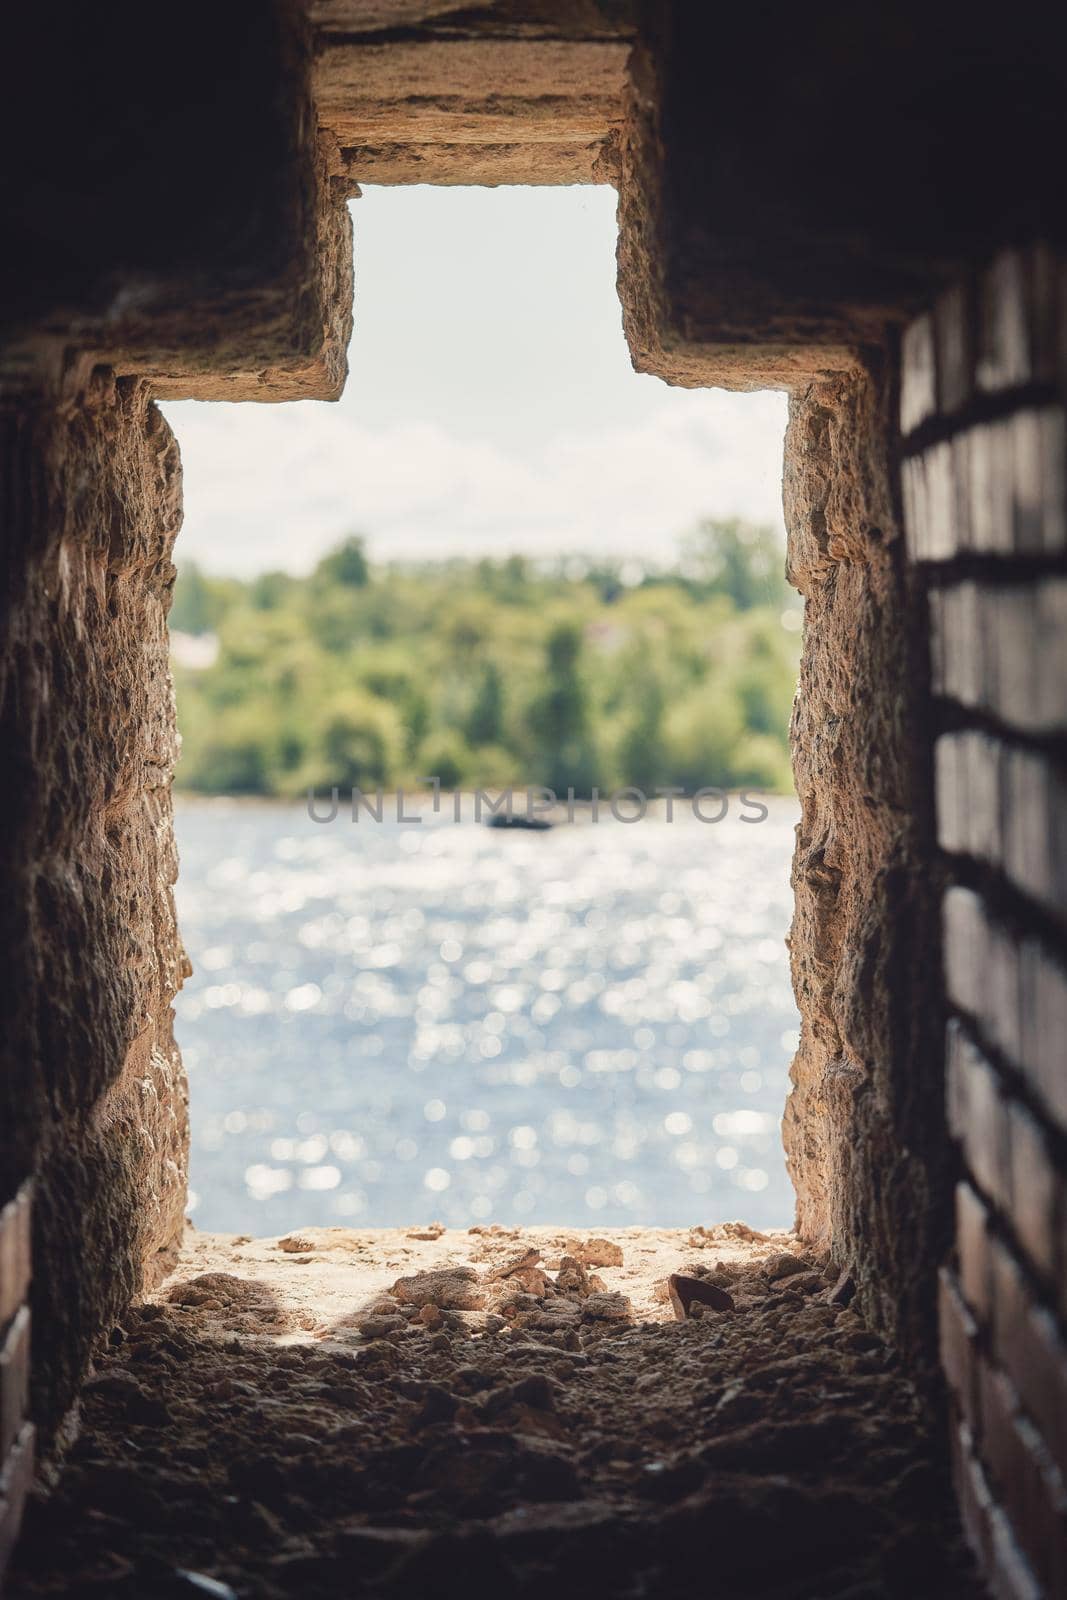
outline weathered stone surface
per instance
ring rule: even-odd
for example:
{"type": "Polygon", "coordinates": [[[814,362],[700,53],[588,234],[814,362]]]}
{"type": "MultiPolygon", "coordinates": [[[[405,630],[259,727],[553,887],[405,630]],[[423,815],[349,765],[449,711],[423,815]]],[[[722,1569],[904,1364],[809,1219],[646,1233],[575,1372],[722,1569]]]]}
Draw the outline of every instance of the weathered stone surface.
{"type": "Polygon", "coordinates": [[[47,403],[2,413],[6,551],[0,655],[0,765],[5,773],[0,834],[0,934],[7,956],[0,977],[0,1009],[6,1018],[0,1048],[0,1194],[34,1173],[33,1390],[37,1419],[49,1428],[69,1403],[96,1331],[116,1320],[133,1293],[169,1268],[181,1224],[186,1178],[186,1096],[181,1064],[171,1033],[170,1001],[182,980],[185,960],[175,924],[172,889],[177,870],[169,786],[176,748],[165,619],[174,572],[169,552],[181,518],[177,447],[143,384],[98,376],[80,401],[60,410],[47,403]]]}
{"type": "Polygon", "coordinates": [[[337,397],[343,384],[352,308],[351,233],[333,140],[321,138],[311,91],[312,39],[299,0],[233,0],[221,10],[209,0],[189,0],[164,45],[122,5],[98,12],[91,29],[71,18],[71,51],[55,52],[63,13],[21,13],[5,44],[20,66],[18,91],[0,104],[0,136],[8,148],[20,143],[19,190],[9,203],[11,230],[0,270],[0,387],[56,386],[74,371],[83,382],[97,365],[149,379],[160,398],[276,400],[337,397]],[[23,139],[28,105],[45,106],[33,141],[23,139]]]}
{"type": "Polygon", "coordinates": [[[400,1279],[393,1286],[392,1294],[403,1304],[420,1307],[432,1303],[443,1310],[484,1309],[487,1295],[474,1268],[460,1266],[433,1269],[400,1279]]]}
{"type": "Polygon", "coordinates": [[[329,36],[319,57],[315,75],[316,103],[324,131],[336,142],[340,166],[351,183],[550,184],[605,181],[599,165],[606,145],[621,129],[628,44],[622,40],[494,35],[492,13],[487,24],[466,32],[457,29],[411,41],[378,43],[372,37],[329,36]]]}
{"type": "Polygon", "coordinates": [[[949,1233],[945,1135],[938,1031],[940,1012],[930,791],[923,762],[927,704],[915,587],[906,566],[892,495],[887,452],[892,435],[883,385],[874,375],[816,383],[791,402],[785,481],[790,577],[806,600],[803,661],[792,729],[795,774],[802,811],[793,870],[792,971],[803,1026],[783,1125],[787,1156],[797,1195],[797,1230],[804,1239],[833,1253],[852,1273],[865,1314],[916,1360],[932,1361],[934,1300],[929,1263],[940,1258],[949,1233]]]}

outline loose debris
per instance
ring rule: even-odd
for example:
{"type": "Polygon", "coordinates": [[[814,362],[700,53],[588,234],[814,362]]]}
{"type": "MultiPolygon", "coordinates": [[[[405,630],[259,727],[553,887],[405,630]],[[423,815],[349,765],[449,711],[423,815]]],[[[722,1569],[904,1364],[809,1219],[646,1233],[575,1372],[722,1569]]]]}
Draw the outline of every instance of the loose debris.
{"type": "Polygon", "coordinates": [[[83,1425],[53,1492],[35,1499],[11,1584],[11,1596],[82,1595],[118,1600],[191,1595],[278,1597],[498,1595],[651,1597],[718,1593],[757,1600],[881,1600],[898,1595],[960,1600],[977,1592],[957,1538],[932,1420],[844,1295],[842,1275],[791,1239],[730,1225],[690,1233],[634,1229],[600,1240],[539,1229],[367,1233],[310,1229],[275,1242],[193,1235],[179,1270],[150,1303],[131,1309],[100,1354],[83,1399],[83,1425]]]}

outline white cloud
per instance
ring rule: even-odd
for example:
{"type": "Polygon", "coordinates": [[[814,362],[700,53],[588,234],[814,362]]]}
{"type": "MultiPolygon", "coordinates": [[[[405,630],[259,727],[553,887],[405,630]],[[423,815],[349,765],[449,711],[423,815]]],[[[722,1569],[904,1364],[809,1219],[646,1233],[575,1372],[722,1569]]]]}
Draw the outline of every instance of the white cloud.
{"type": "Polygon", "coordinates": [[[631,370],[614,283],[615,197],[607,188],[451,190],[417,188],[369,189],[353,209],[356,238],[356,315],[346,392],[339,404],[169,404],[165,408],[182,446],[187,520],[177,550],[214,570],[247,574],[274,566],[304,572],[347,531],[363,531],[376,558],[490,553],[579,551],[669,555],[674,540],[702,516],[736,514],[781,526],[781,466],[785,396],[674,389],[631,370]]]}
{"type": "Polygon", "coordinates": [[[781,453],[785,401],[782,396],[686,392],[651,410],[647,421],[554,436],[530,451],[452,434],[437,421],[414,421],[376,428],[326,406],[168,406],[180,443],[185,470],[186,521],[177,551],[217,571],[248,573],[275,566],[304,572],[345,532],[362,531],[376,559],[520,551],[537,555],[575,550],[670,555],[675,541],[701,516],[738,514],[781,527],[781,453]]]}

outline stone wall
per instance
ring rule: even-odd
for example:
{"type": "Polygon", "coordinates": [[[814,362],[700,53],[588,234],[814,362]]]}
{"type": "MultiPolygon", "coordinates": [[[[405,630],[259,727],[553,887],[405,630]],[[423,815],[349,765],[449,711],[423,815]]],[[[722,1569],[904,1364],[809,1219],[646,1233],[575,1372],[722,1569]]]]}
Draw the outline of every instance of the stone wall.
{"type": "Polygon", "coordinates": [[[990,24],[960,0],[935,17],[916,0],[859,14],[843,4],[764,11],[565,0],[312,0],[187,0],[163,44],[136,0],[111,6],[15,7],[6,41],[19,81],[0,102],[0,139],[20,154],[0,275],[0,440],[4,516],[0,594],[0,930],[9,956],[0,976],[0,1204],[34,1175],[34,1411],[47,1434],[75,1394],[93,1342],[174,1245],[184,1193],[184,1090],[169,1023],[182,960],[169,893],[175,870],[167,785],[175,748],[164,625],[179,504],[178,452],[149,396],[274,399],[338,394],[351,315],[349,228],[342,200],[361,181],[617,181],[620,191],[619,291],[635,366],[680,384],[791,390],[787,485],[791,575],[807,599],[804,669],[795,725],[801,803],[792,958],[804,1023],[785,1129],[801,1229],[850,1269],[864,1312],[924,1372],[931,1364],[938,1264],[957,1241],[941,1283],[941,1353],[952,1386],[958,1481],[974,1540],[1004,1595],[1064,1588],[1064,1176],[1067,1160],[1062,1044],[1067,1028],[1067,802],[1064,265],[1048,251],[1007,254],[972,272],[1009,240],[1064,236],[1062,208],[1034,153],[1062,145],[1067,49],[1031,0],[990,24]],[[946,1035],[938,942],[943,921],[949,1013],[946,1035]]]}
{"type": "Polygon", "coordinates": [[[941,1258],[948,1236],[948,1204],[941,1080],[936,896],[928,773],[926,656],[915,620],[918,600],[905,557],[892,468],[892,390],[881,361],[866,372],[814,383],[792,398],[786,446],[785,497],[789,577],[805,597],[804,648],[792,730],[795,775],[802,811],[793,866],[795,909],[790,941],[793,980],[802,1022],[783,1128],[789,1169],[797,1192],[797,1228],[804,1237],[827,1249],[851,1273],[863,1311],[920,1370],[931,1367],[935,1342],[930,1263],[941,1258]]]}
{"type": "Polygon", "coordinates": [[[169,553],[181,518],[177,446],[143,383],[101,375],[67,405],[26,400],[0,411],[4,541],[0,659],[0,765],[5,775],[0,823],[0,937],[7,956],[0,975],[3,1062],[0,1066],[0,1195],[34,1177],[33,1380],[36,1418],[46,1431],[55,1425],[80,1376],[93,1338],[166,1263],[181,1228],[186,1178],[185,1086],[171,1032],[171,1002],[184,970],[171,896],[177,870],[169,787],[177,745],[165,621],[174,572],[169,553]]]}
{"type": "Polygon", "coordinates": [[[904,434],[903,480],[909,552],[928,594],[936,729],[937,830],[947,875],[943,911],[947,997],[947,1106],[957,1165],[954,1252],[941,1274],[941,1354],[953,1397],[952,1440],[958,1489],[969,1533],[998,1594],[1016,1599],[1067,1592],[1067,712],[1067,294],[1067,262],[1044,248],[1004,252],[984,271],[963,279],[907,330],[900,423],[904,434]]]}

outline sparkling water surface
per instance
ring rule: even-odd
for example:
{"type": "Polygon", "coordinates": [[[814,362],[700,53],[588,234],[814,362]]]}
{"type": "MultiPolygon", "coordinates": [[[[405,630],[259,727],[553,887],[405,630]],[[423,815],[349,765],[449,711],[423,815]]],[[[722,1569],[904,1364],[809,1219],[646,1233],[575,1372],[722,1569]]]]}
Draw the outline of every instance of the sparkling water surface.
{"type": "Polygon", "coordinates": [[[453,1227],[479,1222],[681,1226],[742,1216],[756,1225],[789,1225],[793,1206],[779,1129],[798,1024],[784,942],[791,913],[789,866],[797,806],[771,800],[766,821],[744,822],[736,800],[722,822],[704,825],[679,806],[672,821],[578,823],[541,833],[501,830],[421,809],[422,824],[311,821],[304,805],[181,801],[176,806],[181,868],[177,897],[182,933],[196,972],[176,1001],[177,1033],[191,1077],[192,1217],[204,1229],[270,1234],[305,1225],[404,1225],[436,1218],[453,1227]]]}

